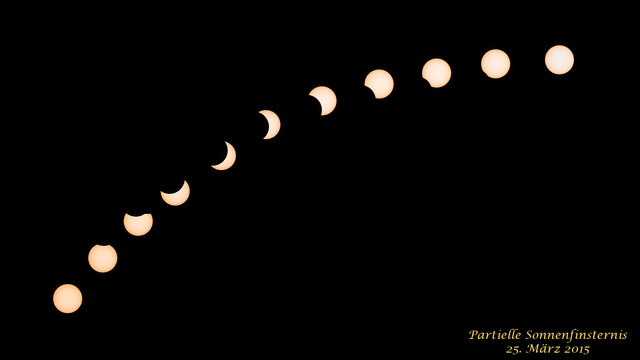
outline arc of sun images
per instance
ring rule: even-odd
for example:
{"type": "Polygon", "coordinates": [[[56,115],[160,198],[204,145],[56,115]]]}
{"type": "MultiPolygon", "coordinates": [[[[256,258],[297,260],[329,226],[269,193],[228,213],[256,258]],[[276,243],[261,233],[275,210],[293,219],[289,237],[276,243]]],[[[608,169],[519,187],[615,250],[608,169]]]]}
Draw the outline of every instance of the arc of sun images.
{"type": "MultiPolygon", "coordinates": [[[[74,284],[66,283],[58,286],[53,293],[53,304],[58,311],[67,314],[73,313],[81,307],[83,300],[82,291],[74,284]]],[[[507,53],[500,49],[492,49],[483,54],[480,61],[480,68],[490,79],[498,79],[503,77],[510,71],[511,61],[507,53]]],[[[87,257],[89,266],[95,271],[101,273],[107,273],[117,266],[118,257],[116,249],[111,244],[96,244],[89,252],[87,257]]],[[[445,59],[434,58],[426,61],[422,69],[422,78],[433,88],[440,88],[446,86],[453,75],[451,67],[445,59]]],[[[552,74],[561,75],[568,73],[574,65],[574,56],[571,50],[563,45],[557,45],[549,48],[544,57],[545,66],[552,74]]],[[[394,80],[391,74],[383,69],[374,69],[364,78],[364,86],[370,89],[376,99],[383,99],[391,95],[394,89],[394,80]]],[[[150,232],[153,226],[153,214],[147,213],[136,216],[124,213],[123,225],[127,232],[136,237],[142,237],[150,232]]],[[[339,104],[336,94],[330,87],[322,85],[312,89],[308,94],[317,100],[321,108],[321,116],[329,116],[339,104]]],[[[161,198],[168,206],[177,207],[186,203],[191,195],[190,184],[185,179],[182,187],[174,193],[167,193],[160,191],[161,198]]],[[[269,140],[274,138],[280,133],[281,123],[279,116],[273,111],[266,109],[259,112],[267,123],[267,131],[264,135],[263,140],[269,140]]],[[[209,164],[214,171],[226,171],[234,166],[237,156],[236,148],[229,142],[225,142],[226,148],[226,154],[223,160],[216,164],[209,164]]]]}

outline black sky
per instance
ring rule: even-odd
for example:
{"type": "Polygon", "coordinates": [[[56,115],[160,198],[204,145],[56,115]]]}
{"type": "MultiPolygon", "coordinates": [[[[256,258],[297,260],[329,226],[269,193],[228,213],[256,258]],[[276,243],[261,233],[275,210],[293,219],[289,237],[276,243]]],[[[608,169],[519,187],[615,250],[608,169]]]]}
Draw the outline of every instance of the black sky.
{"type": "Polygon", "coordinates": [[[92,334],[116,344],[144,332],[156,343],[254,353],[333,354],[345,345],[356,353],[388,353],[431,346],[436,341],[460,347],[464,330],[470,327],[630,327],[636,295],[632,295],[633,266],[634,125],[625,112],[613,78],[602,78],[601,50],[608,40],[590,25],[558,26],[560,15],[518,25],[500,21],[492,28],[454,16],[450,22],[424,19],[408,8],[387,13],[397,23],[384,34],[368,25],[386,13],[384,8],[360,15],[338,11],[341,16],[323,20],[304,9],[276,14],[278,22],[244,17],[232,11],[163,10],[113,16],[93,14],[76,21],[60,21],[31,35],[30,56],[25,56],[25,105],[17,119],[23,160],[15,178],[30,189],[23,205],[37,220],[37,226],[26,221],[24,241],[45,263],[26,263],[20,268],[36,292],[34,309],[42,336],[92,334]],[[85,298],[78,313],[61,315],[50,302],[53,291],[62,283],[76,283],[85,298]],[[557,43],[572,48],[577,62],[568,74],[557,77],[544,68],[544,52],[557,43]],[[119,263],[111,273],[99,274],[90,269],[85,256],[94,244],[112,244],[118,252],[119,263]],[[452,66],[452,81],[442,89],[431,89],[420,74],[425,61],[435,57],[443,58],[452,66]],[[490,80],[479,68],[483,53],[499,47],[511,57],[511,69],[504,79],[490,80]],[[376,100],[363,83],[367,73],[381,67],[393,75],[396,87],[388,99],[376,100]],[[149,234],[135,239],[121,226],[124,213],[153,213],[155,225],[149,234]],[[339,98],[336,110],[324,118],[308,92],[317,85],[331,86],[339,98]],[[163,203],[158,191],[176,191],[186,178],[193,193],[185,205],[174,209],[163,203]],[[282,130],[274,140],[265,141],[266,123],[257,111],[273,109],[282,119],[282,130]],[[232,169],[220,173],[209,167],[224,158],[226,140],[235,146],[239,158],[232,169]]]}

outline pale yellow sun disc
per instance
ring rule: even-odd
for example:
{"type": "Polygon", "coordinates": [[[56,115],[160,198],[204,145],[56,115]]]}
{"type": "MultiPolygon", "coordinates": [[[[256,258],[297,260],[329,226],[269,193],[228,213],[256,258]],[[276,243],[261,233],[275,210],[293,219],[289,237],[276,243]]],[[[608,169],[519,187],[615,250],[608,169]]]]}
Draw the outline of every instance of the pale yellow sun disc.
{"type": "Polygon", "coordinates": [[[187,200],[190,194],[190,187],[185,179],[181,188],[177,191],[173,193],[167,193],[160,191],[161,196],[164,201],[168,204],[172,206],[178,206],[184,204],[187,200]]]}
{"type": "Polygon", "coordinates": [[[574,64],[574,56],[571,50],[565,46],[561,45],[556,45],[548,50],[545,56],[545,63],[548,70],[555,74],[560,75],[565,74],[570,71],[574,64]]]}
{"type": "Polygon", "coordinates": [[[364,83],[366,87],[370,88],[373,92],[376,99],[380,99],[385,98],[390,95],[392,91],[394,86],[394,82],[392,76],[386,71],[381,69],[377,69],[370,72],[366,77],[364,83]]]}
{"type": "Polygon", "coordinates": [[[63,284],[56,289],[53,295],[53,301],[54,305],[60,312],[65,313],[72,313],[78,310],[82,303],[82,296],[81,292],[75,285],[69,284],[63,284]]]}
{"type": "Polygon", "coordinates": [[[117,262],[117,254],[114,248],[110,245],[95,245],[89,252],[88,259],[90,266],[96,271],[101,273],[105,273],[111,271],[115,266],[117,262]]]}
{"type": "Polygon", "coordinates": [[[132,216],[126,213],[123,221],[125,229],[132,235],[137,236],[142,236],[146,234],[151,230],[153,223],[153,219],[151,214],[145,214],[138,216],[132,216]]]}
{"type": "Polygon", "coordinates": [[[503,77],[507,74],[510,68],[510,60],[508,56],[504,51],[498,49],[494,49],[486,52],[481,60],[481,67],[483,71],[487,76],[491,78],[496,79],[503,77]]]}
{"type": "Polygon", "coordinates": [[[438,58],[434,58],[426,62],[422,70],[422,77],[429,83],[431,87],[435,88],[439,88],[444,86],[450,81],[451,77],[451,69],[447,62],[443,60],[438,58]]]}
{"type": "Polygon", "coordinates": [[[329,87],[323,86],[319,86],[310,91],[309,95],[317,99],[321,106],[321,116],[329,115],[335,108],[337,104],[337,98],[334,92],[329,87]]]}

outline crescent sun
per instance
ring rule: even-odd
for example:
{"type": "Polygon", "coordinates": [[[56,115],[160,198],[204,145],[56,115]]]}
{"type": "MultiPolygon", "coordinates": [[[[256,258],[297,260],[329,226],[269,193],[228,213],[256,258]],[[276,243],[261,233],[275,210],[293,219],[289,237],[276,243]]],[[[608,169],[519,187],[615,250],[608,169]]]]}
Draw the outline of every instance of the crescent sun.
{"type": "Polygon", "coordinates": [[[160,191],[161,196],[164,201],[168,204],[174,206],[178,206],[184,204],[187,200],[190,194],[190,188],[186,180],[185,180],[181,188],[177,191],[173,193],[167,193],[160,191]]]}
{"type": "Polygon", "coordinates": [[[267,140],[271,139],[277,135],[281,127],[281,123],[279,117],[273,111],[269,110],[263,110],[258,112],[263,115],[266,119],[268,123],[268,129],[267,133],[263,139],[267,140]]]}
{"type": "Polygon", "coordinates": [[[227,154],[224,160],[220,163],[216,165],[210,165],[215,169],[221,171],[229,169],[235,163],[236,159],[236,152],[233,146],[229,143],[225,141],[225,143],[227,147],[227,154]]]}

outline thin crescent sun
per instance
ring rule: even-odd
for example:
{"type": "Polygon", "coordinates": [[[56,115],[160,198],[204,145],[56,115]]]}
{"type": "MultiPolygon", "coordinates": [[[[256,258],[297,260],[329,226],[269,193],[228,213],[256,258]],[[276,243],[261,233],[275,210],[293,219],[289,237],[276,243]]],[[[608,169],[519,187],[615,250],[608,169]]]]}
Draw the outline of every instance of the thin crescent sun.
{"type": "MultiPolygon", "coordinates": [[[[54,305],[60,312],[67,313],[75,312],[82,304],[82,293],[74,284],[63,284],[58,287],[54,293],[53,298],[54,305]]],[[[451,68],[444,60],[438,58],[427,61],[422,70],[422,76],[432,88],[444,87],[451,79],[451,68]]],[[[556,45],[550,49],[546,56],[545,62],[549,71],[558,75],[564,74],[572,68],[574,59],[572,51],[562,45],[556,45]]],[[[378,69],[369,74],[364,84],[373,91],[377,99],[386,97],[393,89],[393,79],[386,70],[378,69]]],[[[148,233],[153,225],[153,217],[150,213],[134,216],[125,213],[123,221],[125,229],[133,236],[142,236],[148,233]]],[[[337,99],[334,91],[325,86],[318,86],[308,93],[319,101],[322,109],[321,117],[330,114],[336,107],[337,99]]],[[[183,204],[188,198],[190,194],[190,189],[186,179],[181,189],[174,193],[165,193],[161,191],[161,197],[168,205],[177,206],[183,204]]],[[[263,139],[268,140],[277,135],[280,129],[280,119],[275,113],[269,110],[259,111],[267,120],[269,128],[263,139]]],[[[227,148],[227,153],[223,161],[216,165],[210,165],[216,170],[222,171],[231,168],[236,160],[236,150],[230,143],[225,141],[227,148]]],[[[109,254],[110,258],[104,261],[100,258],[99,266],[95,266],[96,271],[108,271],[114,266],[118,255],[109,254]]],[[[90,262],[94,265],[93,254],[90,254],[90,262]]],[[[508,71],[508,66],[501,72],[508,71]]],[[[499,73],[495,77],[505,74],[499,73]]]]}
{"type": "Polygon", "coordinates": [[[227,153],[225,158],[223,161],[216,165],[210,165],[215,169],[221,171],[227,170],[233,166],[236,160],[236,153],[235,149],[230,143],[225,141],[225,143],[227,147],[227,153]]]}

